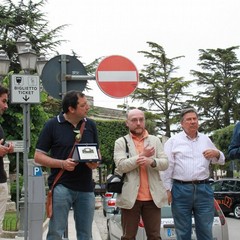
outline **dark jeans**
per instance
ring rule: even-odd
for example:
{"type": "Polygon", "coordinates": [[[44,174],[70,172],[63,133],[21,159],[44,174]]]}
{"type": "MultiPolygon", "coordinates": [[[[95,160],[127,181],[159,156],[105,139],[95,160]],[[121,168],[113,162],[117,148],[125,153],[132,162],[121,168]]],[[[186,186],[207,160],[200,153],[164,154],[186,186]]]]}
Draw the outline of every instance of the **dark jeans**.
{"type": "Polygon", "coordinates": [[[160,235],[161,213],[161,209],[160,209],[155,205],[153,201],[139,201],[137,200],[134,205],[132,209],[121,209],[121,219],[122,223],[123,235],[120,240],[131,240],[135,239],[137,233],[139,221],[140,221],[140,216],[142,216],[142,218],[146,232],[147,238],[149,240],[159,240],[161,239],[160,235]]]}

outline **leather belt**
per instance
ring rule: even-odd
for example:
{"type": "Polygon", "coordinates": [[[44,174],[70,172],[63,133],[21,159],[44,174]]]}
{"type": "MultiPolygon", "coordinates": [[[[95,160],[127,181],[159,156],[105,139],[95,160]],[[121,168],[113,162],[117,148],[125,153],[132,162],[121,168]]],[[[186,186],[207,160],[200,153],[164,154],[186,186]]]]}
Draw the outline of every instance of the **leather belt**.
{"type": "Polygon", "coordinates": [[[201,180],[196,180],[188,181],[184,181],[175,179],[172,181],[177,183],[184,184],[209,184],[209,182],[210,184],[209,179],[201,180]]]}

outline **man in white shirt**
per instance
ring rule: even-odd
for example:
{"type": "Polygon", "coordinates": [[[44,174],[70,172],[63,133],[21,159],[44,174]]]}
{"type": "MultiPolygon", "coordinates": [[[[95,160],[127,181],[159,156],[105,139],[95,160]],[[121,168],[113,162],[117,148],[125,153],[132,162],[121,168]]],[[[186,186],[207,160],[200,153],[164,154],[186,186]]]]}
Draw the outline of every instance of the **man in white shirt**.
{"type": "Polygon", "coordinates": [[[172,137],[165,143],[164,150],[168,157],[169,161],[169,167],[163,174],[164,185],[167,190],[168,198],[168,204],[171,204],[173,214],[177,237],[178,240],[191,240],[192,226],[192,213],[194,217],[197,239],[204,240],[212,240],[212,227],[214,216],[214,196],[213,191],[209,183],[209,167],[210,163],[223,165],[225,162],[225,158],[223,153],[217,149],[208,136],[198,132],[199,125],[198,122],[198,114],[194,108],[186,108],[181,113],[181,124],[183,131],[172,137]]]}

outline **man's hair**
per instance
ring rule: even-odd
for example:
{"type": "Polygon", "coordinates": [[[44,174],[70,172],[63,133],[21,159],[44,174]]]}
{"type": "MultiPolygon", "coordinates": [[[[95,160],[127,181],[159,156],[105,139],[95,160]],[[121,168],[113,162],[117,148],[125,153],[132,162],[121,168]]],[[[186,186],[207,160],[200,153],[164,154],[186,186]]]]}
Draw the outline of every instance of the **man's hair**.
{"type": "Polygon", "coordinates": [[[81,98],[85,97],[85,93],[84,95],[81,91],[77,91],[73,90],[68,92],[67,92],[64,97],[62,101],[62,109],[64,113],[67,113],[69,111],[69,107],[71,107],[75,109],[76,109],[78,104],[78,100],[79,96],[81,98]]]}
{"type": "Polygon", "coordinates": [[[0,96],[2,96],[4,94],[8,94],[9,92],[9,90],[5,87],[1,85],[0,86],[0,96]]]}
{"type": "Polygon", "coordinates": [[[192,112],[196,114],[198,118],[198,114],[196,110],[197,109],[195,109],[191,107],[183,109],[182,110],[180,114],[180,120],[182,123],[184,115],[188,113],[192,113],[192,112]]]}

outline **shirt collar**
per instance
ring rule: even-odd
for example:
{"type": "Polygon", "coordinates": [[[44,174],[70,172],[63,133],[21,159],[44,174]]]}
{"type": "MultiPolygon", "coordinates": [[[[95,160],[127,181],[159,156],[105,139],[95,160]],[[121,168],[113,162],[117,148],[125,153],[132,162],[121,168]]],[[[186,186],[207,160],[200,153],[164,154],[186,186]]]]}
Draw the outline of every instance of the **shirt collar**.
{"type": "Polygon", "coordinates": [[[193,139],[187,135],[185,131],[183,131],[183,133],[186,137],[189,141],[190,140],[194,141],[198,139],[199,137],[199,133],[197,130],[197,136],[193,139]]]}
{"type": "Polygon", "coordinates": [[[62,112],[57,116],[57,120],[59,123],[63,123],[67,121],[66,120],[63,115],[63,112],[62,112]]]}
{"type": "Polygon", "coordinates": [[[134,139],[142,140],[143,139],[147,138],[149,134],[147,130],[145,129],[142,136],[140,138],[134,135],[130,132],[131,137],[134,139]]]}
{"type": "MultiPolygon", "coordinates": [[[[57,114],[57,120],[60,124],[61,123],[67,122],[67,120],[65,119],[63,114],[65,113],[61,112],[58,116],[57,114]]],[[[87,118],[83,118],[79,123],[83,122],[84,120],[86,123],[87,119],[87,118]]]]}

